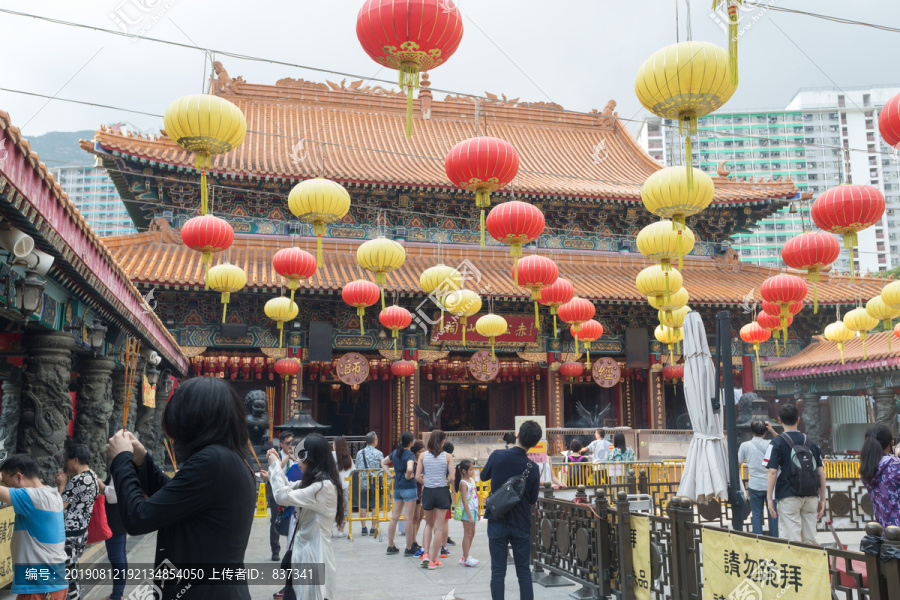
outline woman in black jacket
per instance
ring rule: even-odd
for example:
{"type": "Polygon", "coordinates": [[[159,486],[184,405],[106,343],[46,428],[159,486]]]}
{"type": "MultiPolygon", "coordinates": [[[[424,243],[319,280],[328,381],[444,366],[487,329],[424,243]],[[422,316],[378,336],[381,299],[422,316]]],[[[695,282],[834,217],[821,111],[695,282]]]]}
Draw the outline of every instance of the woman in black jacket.
{"type": "Polygon", "coordinates": [[[108,450],[112,462],[110,468],[117,493],[119,514],[129,535],[140,535],[157,530],[156,569],[204,569],[204,581],[192,577],[179,581],[156,579],[154,584],[162,590],[162,599],[199,600],[250,600],[247,583],[233,580],[217,585],[208,580],[214,570],[242,568],[253,519],[257,490],[254,474],[244,457],[249,440],[243,403],[228,383],[216,378],[193,378],[181,385],[168,403],[162,417],[162,429],[171,439],[182,464],[177,474],[171,479],[163,473],[137,439],[129,432],[120,429],[109,441],[108,450]]]}

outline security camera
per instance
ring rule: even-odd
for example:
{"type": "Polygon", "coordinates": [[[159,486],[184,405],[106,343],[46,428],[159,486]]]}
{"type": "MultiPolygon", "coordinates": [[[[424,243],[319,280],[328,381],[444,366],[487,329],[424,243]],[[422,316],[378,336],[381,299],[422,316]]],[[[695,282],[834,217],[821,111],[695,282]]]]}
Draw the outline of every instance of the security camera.
{"type": "Polygon", "coordinates": [[[12,264],[25,267],[26,269],[35,271],[38,275],[46,276],[55,260],[53,256],[35,249],[28,255],[22,258],[15,259],[12,264]]]}
{"type": "Polygon", "coordinates": [[[17,259],[21,259],[26,257],[34,251],[34,241],[32,237],[25,233],[13,228],[7,229],[0,229],[0,247],[10,253],[17,259]]]}

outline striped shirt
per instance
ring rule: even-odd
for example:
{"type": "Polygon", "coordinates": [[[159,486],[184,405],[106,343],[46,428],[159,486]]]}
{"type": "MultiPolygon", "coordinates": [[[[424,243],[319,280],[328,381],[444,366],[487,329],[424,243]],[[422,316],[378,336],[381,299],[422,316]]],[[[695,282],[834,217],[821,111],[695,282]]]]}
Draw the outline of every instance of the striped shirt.
{"type": "Polygon", "coordinates": [[[448,487],[447,480],[448,475],[447,473],[448,467],[446,453],[442,452],[436,458],[431,452],[426,451],[423,456],[424,488],[433,488],[448,487]]]}
{"type": "Polygon", "coordinates": [[[16,516],[11,547],[11,555],[15,566],[12,592],[16,594],[42,594],[68,588],[65,576],[65,535],[62,498],[56,489],[51,487],[36,488],[9,488],[10,498],[16,516]]]}

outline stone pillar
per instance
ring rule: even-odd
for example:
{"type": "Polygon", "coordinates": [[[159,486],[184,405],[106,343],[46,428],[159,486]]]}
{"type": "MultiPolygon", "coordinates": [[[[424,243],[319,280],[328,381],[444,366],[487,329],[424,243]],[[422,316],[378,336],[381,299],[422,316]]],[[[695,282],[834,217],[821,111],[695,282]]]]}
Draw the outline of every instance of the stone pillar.
{"type": "Polygon", "coordinates": [[[54,478],[61,468],[61,459],[69,421],[72,415],[72,403],[69,388],[72,358],[75,341],[71,335],[54,331],[29,328],[23,337],[26,354],[26,365],[21,396],[17,451],[29,454],[38,464],[43,482],[48,485],[54,485],[54,478]]]}
{"type": "Polygon", "coordinates": [[[876,388],[873,395],[874,401],[875,422],[883,424],[889,428],[894,436],[898,436],[898,422],[897,424],[898,411],[896,399],[896,395],[892,388],[876,388]]]}
{"type": "Polygon", "coordinates": [[[87,445],[91,454],[91,467],[101,479],[105,479],[107,470],[107,456],[106,447],[109,436],[109,421],[113,411],[114,400],[113,395],[112,374],[115,364],[113,359],[102,357],[90,357],[78,362],[76,369],[80,376],[77,384],[76,415],[73,438],[76,442],[87,445]]]}
{"type": "Polygon", "coordinates": [[[165,455],[161,430],[161,414],[160,403],[164,409],[167,396],[162,389],[164,385],[158,384],[155,395],[156,407],[148,407],[144,406],[141,398],[137,405],[135,431],[140,440],[147,450],[151,453],[157,464],[164,465],[165,455]]]}
{"type": "MultiPolygon", "coordinates": [[[[126,385],[124,369],[117,369],[113,374],[112,380],[113,388],[114,407],[109,424],[110,436],[122,428],[124,409],[126,385]]],[[[145,362],[140,359],[130,399],[127,429],[135,433],[135,425],[142,396],[142,382],[141,373],[145,362]]]]}
{"type": "Polygon", "coordinates": [[[165,386],[158,384],[156,395],[156,402],[155,415],[153,421],[156,432],[156,443],[154,448],[150,450],[159,464],[165,464],[167,459],[167,455],[164,444],[165,435],[162,430],[162,417],[167,404],[169,394],[164,390],[165,386]]]}
{"type": "Polygon", "coordinates": [[[2,409],[0,413],[0,447],[0,460],[4,460],[8,456],[16,453],[20,411],[20,398],[22,386],[23,374],[22,370],[16,368],[12,373],[11,377],[3,382],[2,387],[3,392],[2,409]]]}
{"type": "Polygon", "coordinates": [[[803,399],[802,421],[805,426],[805,432],[811,440],[818,444],[824,450],[824,424],[822,418],[821,411],[820,398],[819,394],[802,394],[801,398],[803,399]]]}

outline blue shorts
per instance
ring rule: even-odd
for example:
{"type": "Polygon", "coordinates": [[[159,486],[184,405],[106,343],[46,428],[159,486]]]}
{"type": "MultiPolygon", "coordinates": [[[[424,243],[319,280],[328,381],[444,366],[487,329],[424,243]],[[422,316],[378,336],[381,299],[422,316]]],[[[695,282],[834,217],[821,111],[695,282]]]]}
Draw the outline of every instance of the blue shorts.
{"type": "Polygon", "coordinates": [[[416,488],[402,489],[395,487],[393,493],[393,500],[396,501],[411,502],[415,502],[418,498],[417,492],[416,488]]]}

